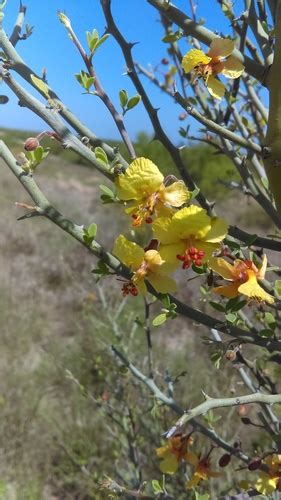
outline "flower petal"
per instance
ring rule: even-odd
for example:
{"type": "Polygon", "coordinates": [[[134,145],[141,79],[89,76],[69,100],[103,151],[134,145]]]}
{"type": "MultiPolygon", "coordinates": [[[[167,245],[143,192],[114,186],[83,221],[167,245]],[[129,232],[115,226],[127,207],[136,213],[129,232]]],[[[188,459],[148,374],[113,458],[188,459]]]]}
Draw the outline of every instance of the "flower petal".
{"type": "Polygon", "coordinates": [[[191,205],[180,210],[172,217],[172,226],[173,230],[177,235],[179,239],[185,239],[191,236],[201,239],[205,237],[207,233],[211,230],[211,218],[207,214],[205,210],[195,205],[191,205]]]}
{"type": "Polygon", "coordinates": [[[160,198],[163,203],[167,203],[174,207],[179,207],[185,203],[190,199],[191,194],[186,187],[182,181],[177,181],[172,184],[166,187],[162,191],[160,188],[160,198]]]}
{"type": "Polygon", "coordinates": [[[197,486],[202,479],[196,472],[195,473],[189,481],[187,482],[186,487],[187,489],[191,489],[197,486]]]}
{"type": "Polygon", "coordinates": [[[278,478],[274,479],[272,479],[269,475],[265,474],[262,474],[256,482],[254,486],[257,491],[263,495],[269,495],[275,491],[276,489],[276,485],[278,478]]]}
{"type": "Polygon", "coordinates": [[[274,304],[274,298],[269,294],[258,284],[255,273],[253,271],[249,270],[247,273],[249,278],[246,282],[240,285],[238,289],[239,293],[241,293],[251,298],[261,301],[265,301],[270,304],[274,304]]]}
{"type": "Polygon", "coordinates": [[[160,467],[161,472],[162,472],[165,474],[173,474],[177,471],[178,467],[178,461],[175,455],[171,453],[165,457],[164,460],[162,460],[159,467],[160,467]]]}
{"type": "Polygon", "coordinates": [[[155,449],[158,458],[163,458],[167,455],[171,453],[170,446],[168,445],[164,445],[164,446],[156,448],[156,451],[155,449]]]}
{"type": "Polygon", "coordinates": [[[148,273],[147,278],[147,279],[151,284],[156,291],[162,293],[164,293],[175,292],[177,288],[176,282],[171,278],[167,276],[160,275],[153,273],[148,273]]]}
{"type": "Polygon", "coordinates": [[[233,51],[235,47],[234,41],[233,41],[229,39],[224,39],[220,37],[217,37],[212,40],[208,54],[209,57],[214,58],[218,58],[218,59],[226,57],[230,55],[233,51]]]}
{"type": "Polygon", "coordinates": [[[143,249],[135,243],[128,240],[122,235],[119,235],[114,244],[112,253],[124,264],[129,267],[135,272],[140,266],[145,257],[145,253],[143,249]]]}
{"type": "Polygon", "coordinates": [[[228,285],[221,286],[213,288],[213,290],[214,292],[219,294],[228,298],[233,298],[239,295],[238,293],[239,283],[240,282],[235,282],[237,283],[231,283],[228,285]]]}
{"type": "Polygon", "coordinates": [[[152,227],[155,236],[161,243],[165,244],[169,244],[174,242],[178,240],[176,232],[174,230],[172,222],[172,218],[163,217],[159,217],[153,222],[152,227]]]}
{"type": "Polygon", "coordinates": [[[211,58],[202,51],[197,49],[193,49],[186,53],[182,60],[182,66],[186,74],[187,73],[188,73],[194,69],[194,68],[200,64],[206,65],[207,64],[211,61],[211,58]]]}
{"type": "Polygon", "coordinates": [[[179,266],[180,262],[177,258],[176,256],[179,255],[183,255],[185,251],[186,247],[185,243],[180,241],[178,242],[173,244],[165,245],[160,245],[159,252],[161,256],[164,260],[166,264],[169,263],[173,266],[174,266],[173,270],[174,270],[179,266]]]}
{"type": "Polygon", "coordinates": [[[128,200],[135,199],[139,200],[144,199],[149,196],[154,192],[158,190],[163,181],[164,178],[162,174],[154,163],[148,159],[142,157],[134,160],[127,169],[124,174],[121,174],[116,178],[115,183],[118,197],[122,200],[128,200]]]}
{"type": "Polygon", "coordinates": [[[230,56],[227,60],[221,63],[222,67],[220,71],[224,76],[230,78],[234,79],[240,77],[243,72],[245,68],[241,62],[235,57],[234,56],[230,56]]]}
{"type": "Polygon", "coordinates": [[[218,99],[222,99],[225,93],[225,87],[223,83],[218,80],[218,79],[211,75],[206,79],[206,82],[205,82],[209,92],[214,98],[218,99]]]}
{"type": "Polygon", "coordinates": [[[229,227],[226,221],[222,219],[217,217],[218,218],[212,218],[211,221],[211,228],[204,238],[204,241],[212,243],[218,243],[222,241],[226,236],[227,235],[228,227],[229,227]]]}
{"type": "Polygon", "coordinates": [[[209,264],[208,264],[211,269],[227,280],[231,280],[235,279],[234,270],[234,266],[223,258],[216,258],[214,257],[209,260],[209,264]]]}
{"type": "Polygon", "coordinates": [[[186,457],[186,461],[194,467],[196,468],[198,466],[199,462],[199,457],[193,452],[187,452],[186,457]]]}
{"type": "Polygon", "coordinates": [[[164,261],[161,257],[158,251],[152,249],[145,252],[145,260],[148,264],[149,265],[149,269],[153,271],[153,272],[157,272],[157,271],[159,268],[164,262],[164,261]]]}

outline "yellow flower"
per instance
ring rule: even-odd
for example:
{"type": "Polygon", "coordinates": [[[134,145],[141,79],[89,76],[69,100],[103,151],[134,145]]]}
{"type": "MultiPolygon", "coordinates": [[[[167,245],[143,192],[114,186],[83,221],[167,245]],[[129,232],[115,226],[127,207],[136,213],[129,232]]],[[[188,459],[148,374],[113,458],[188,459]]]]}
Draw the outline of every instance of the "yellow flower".
{"type": "Polygon", "coordinates": [[[198,78],[202,77],[211,95],[219,100],[224,96],[225,91],[225,87],[215,76],[219,74],[223,74],[226,77],[234,79],[240,77],[244,70],[244,65],[232,55],[231,55],[235,48],[235,44],[232,40],[215,37],[210,45],[210,48],[207,54],[197,49],[192,49],[183,57],[182,64],[184,71],[188,73],[193,70],[198,78]]]}
{"type": "Polygon", "coordinates": [[[176,284],[174,280],[167,275],[172,271],[171,266],[162,259],[158,251],[153,249],[145,250],[135,243],[128,240],[121,234],[116,240],[114,246],[113,253],[122,263],[130,268],[134,272],[132,279],[124,285],[122,290],[124,295],[130,294],[135,295],[139,293],[143,294],[147,294],[147,288],[145,282],[146,279],[157,292],[163,293],[174,292],[176,289],[176,284]]]}
{"type": "Polygon", "coordinates": [[[281,491],[281,455],[273,454],[265,458],[262,463],[266,470],[260,470],[258,480],[254,483],[250,483],[246,481],[241,482],[241,488],[245,489],[254,488],[261,494],[267,496],[272,494],[276,490],[281,491]]]}
{"type": "Polygon", "coordinates": [[[267,257],[264,255],[261,268],[259,270],[251,260],[242,260],[238,259],[232,264],[222,258],[211,258],[208,266],[216,272],[226,280],[230,282],[229,284],[220,286],[213,289],[213,291],[229,298],[233,298],[241,294],[245,295],[250,298],[260,301],[265,301],[270,304],[274,304],[274,298],[263,289],[258,283],[257,279],[263,279],[265,275],[267,264],[267,257]]]}
{"type": "Polygon", "coordinates": [[[133,226],[140,226],[144,221],[151,224],[153,215],[160,216],[168,216],[174,212],[174,207],[178,208],[184,204],[190,197],[190,193],[186,188],[183,182],[178,180],[166,185],[164,177],[155,164],[147,158],[136,158],[129,166],[123,174],[118,175],[115,182],[118,197],[124,201],[133,201],[132,205],[125,211],[133,217],[133,226]]]}
{"type": "Polygon", "coordinates": [[[175,264],[182,260],[182,268],[186,269],[193,263],[198,266],[207,261],[215,250],[218,249],[220,243],[227,234],[228,225],[225,221],[219,218],[212,218],[208,216],[205,210],[194,205],[182,209],[177,212],[170,218],[159,218],[154,221],[153,225],[153,229],[155,236],[161,243],[159,250],[162,258],[166,261],[175,264]]]}
{"type": "Polygon", "coordinates": [[[160,466],[160,470],[165,474],[174,474],[177,470],[181,461],[188,459],[189,453],[187,450],[188,448],[188,444],[192,444],[194,438],[185,434],[179,433],[168,440],[167,445],[160,447],[156,449],[157,456],[162,459],[160,466]]]}
{"type": "Polygon", "coordinates": [[[187,486],[186,484],[187,489],[191,489],[195,487],[203,480],[207,480],[211,477],[220,477],[221,473],[213,471],[209,468],[211,467],[210,460],[208,456],[200,459],[195,453],[188,452],[187,460],[195,469],[192,478],[188,481],[187,486]]]}

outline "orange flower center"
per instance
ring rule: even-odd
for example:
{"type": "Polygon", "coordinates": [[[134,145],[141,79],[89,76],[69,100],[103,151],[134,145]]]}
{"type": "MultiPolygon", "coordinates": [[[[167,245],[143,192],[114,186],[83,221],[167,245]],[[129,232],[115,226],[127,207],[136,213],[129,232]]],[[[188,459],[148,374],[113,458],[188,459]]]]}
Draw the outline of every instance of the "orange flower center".
{"type": "Polygon", "coordinates": [[[155,206],[158,200],[159,192],[157,191],[151,195],[147,198],[145,200],[142,204],[139,205],[138,210],[134,213],[132,214],[133,222],[133,226],[140,226],[144,220],[148,224],[152,223],[152,216],[154,213],[155,206]]]}

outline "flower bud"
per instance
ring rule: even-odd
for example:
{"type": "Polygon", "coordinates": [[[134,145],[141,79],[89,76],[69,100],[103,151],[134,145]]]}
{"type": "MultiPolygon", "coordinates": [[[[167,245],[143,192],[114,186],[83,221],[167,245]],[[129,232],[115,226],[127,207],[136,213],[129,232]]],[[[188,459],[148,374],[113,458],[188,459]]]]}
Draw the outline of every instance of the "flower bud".
{"type": "Polygon", "coordinates": [[[180,121],[184,121],[186,119],[187,115],[187,113],[183,112],[181,112],[178,117],[178,118],[180,121]]]}
{"type": "Polygon", "coordinates": [[[221,456],[218,463],[220,467],[225,467],[230,463],[231,459],[231,455],[227,453],[225,453],[225,454],[221,456]]]}
{"type": "Polygon", "coordinates": [[[37,149],[39,145],[39,142],[37,138],[35,137],[29,137],[24,143],[24,149],[27,151],[33,151],[37,149]]]}
{"type": "Polygon", "coordinates": [[[169,63],[169,59],[165,57],[166,58],[162,58],[161,63],[164,65],[168,65],[169,63]]]}
{"type": "Polygon", "coordinates": [[[257,470],[260,466],[262,462],[261,458],[259,457],[255,457],[250,461],[248,465],[248,469],[251,471],[253,471],[257,470]]]}
{"type": "Polygon", "coordinates": [[[229,361],[234,361],[236,358],[236,351],[234,350],[227,350],[225,354],[225,358],[229,361]]]}

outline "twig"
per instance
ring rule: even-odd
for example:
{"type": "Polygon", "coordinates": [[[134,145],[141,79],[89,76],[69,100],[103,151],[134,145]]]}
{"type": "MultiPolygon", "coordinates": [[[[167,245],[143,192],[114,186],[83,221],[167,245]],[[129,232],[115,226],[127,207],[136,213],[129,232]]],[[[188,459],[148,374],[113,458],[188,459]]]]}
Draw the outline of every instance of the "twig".
{"type": "Polygon", "coordinates": [[[236,144],[261,155],[262,151],[262,147],[255,143],[244,138],[211,120],[207,118],[203,115],[195,108],[187,104],[186,100],[183,98],[179,92],[175,92],[174,97],[176,101],[182,106],[185,111],[202,124],[209,130],[217,134],[221,137],[223,137],[235,143],[236,144]]]}
{"type": "Polygon", "coordinates": [[[185,425],[192,419],[205,414],[212,409],[237,406],[251,404],[255,403],[270,404],[281,404],[281,394],[274,395],[268,394],[255,393],[237,397],[229,398],[208,398],[205,402],[190,410],[185,411],[184,415],[178,420],[168,433],[169,437],[173,435],[180,429],[185,425]]]}
{"type": "Polygon", "coordinates": [[[70,37],[80,54],[90,75],[94,80],[93,84],[95,88],[95,93],[102,101],[105,105],[109,111],[118,129],[124,143],[128,151],[131,158],[134,159],[136,156],[133,144],[126,129],[122,115],[117,111],[113,103],[103,88],[95,70],[92,63],[91,57],[88,56],[77,36],[70,23],[65,25],[70,37]]]}
{"type": "Polygon", "coordinates": [[[26,6],[23,5],[21,1],[20,2],[20,6],[18,15],[15,24],[13,31],[10,37],[10,41],[13,46],[16,46],[17,42],[22,39],[21,35],[22,27],[24,22],[26,11],[26,6]]]}
{"type": "Polygon", "coordinates": [[[144,327],[146,336],[147,345],[148,361],[148,365],[149,377],[153,379],[153,359],[151,335],[150,322],[150,304],[146,298],[144,298],[145,314],[145,323],[144,327]]]}

